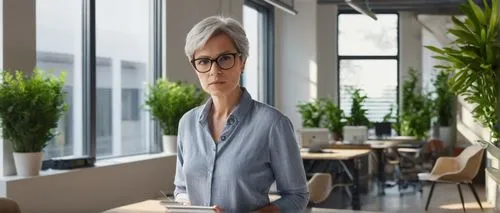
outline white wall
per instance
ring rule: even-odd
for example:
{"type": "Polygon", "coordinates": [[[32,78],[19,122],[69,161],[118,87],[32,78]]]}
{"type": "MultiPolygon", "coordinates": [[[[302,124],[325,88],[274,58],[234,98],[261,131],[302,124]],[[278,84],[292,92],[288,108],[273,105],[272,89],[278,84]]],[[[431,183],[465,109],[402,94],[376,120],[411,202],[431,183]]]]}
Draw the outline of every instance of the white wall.
{"type": "Polygon", "coordinates": [[[299,14],[294,16],[276,9],[275,17],[276,25],[276,54],[275,59],[276,67],[275,80],[276,98],[275,102],[277,107],[286,115],[290,118],[295,128],[301,128],[301,119],[296,109],[296,105],[300,102],[308,101],[318,96],[318,74],[316,52],[316,38],[316,16],[317,4],[314,0],[310,2],[295,2],[295,8],[299,14]]]}
{"type": "Polygon", "coordinates": [[[167,10],[166,11],[166,29],[167,33],[166,40],[166,76],[172,80],[180,80],[199,84],[195,72],[190,65],[184,52],[185,38],[190,29],[198,22],[209,16],[221,14],[225,16],[229,16],[240,21],[242,20],[243,0],[184,0],[180,1],[165,1],[167,10]]]}
{"type": "Polygon", "coordinates": [[[0,177],[0,197],[8,197],[17,201],[23,213],[29,213],[50,212],[54,213],[73,212],[101,212],[116,207],[149,199],[159,198],[162,194],[158,191],[163,190],[168,193],[172,193],[176,159],[175,155],[158,155],[150,159],[122,163],[113,163],[113,161],[120,162],[120,159],[113,159],[101,162],[99,167],[82,169],[68,172],[64,172],[25,179],[0,177]],[[107,162],[114,165],[105,165],[107,162]]]}

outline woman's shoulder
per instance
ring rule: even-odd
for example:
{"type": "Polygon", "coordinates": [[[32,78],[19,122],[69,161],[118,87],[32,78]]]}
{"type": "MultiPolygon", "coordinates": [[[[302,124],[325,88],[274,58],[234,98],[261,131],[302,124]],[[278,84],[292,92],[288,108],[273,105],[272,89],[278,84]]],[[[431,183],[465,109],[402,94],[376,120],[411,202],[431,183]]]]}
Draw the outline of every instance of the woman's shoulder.
{"type": "Polygon", "coordinates": [[[196,107],[186,112],[181,118],[179,122],[180,123],[189,123],[198,120],[201,114],[201,112],[203,109],[204,105],[203,105],[196,107]]]}
{"type": "Polygon", "coordinates": [[[254,108],[254,116],[266,118],[268,118],[271,120],[276,120],[287,119],[289,118],[280,111],[280,110],[275,107],[261,102],[255,101],[254,108]]]}

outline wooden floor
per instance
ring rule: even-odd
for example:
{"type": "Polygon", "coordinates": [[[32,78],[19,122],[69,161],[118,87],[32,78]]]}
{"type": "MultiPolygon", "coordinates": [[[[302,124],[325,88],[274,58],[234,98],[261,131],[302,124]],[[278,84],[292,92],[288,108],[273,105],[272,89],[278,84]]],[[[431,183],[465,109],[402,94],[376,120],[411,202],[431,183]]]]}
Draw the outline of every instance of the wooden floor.
{"type": "MultiPolygon", "coordinates": [[[[400,213],[422,213],[426,212],[424,209],[426,200],[429,192],[430,187],[425,185],[423,192],[424,193],[414,192],[412,188],[407,189],[401,198],[396,188],[386,188],[386,196],[376,196],[376,189],[371,192],[370,194],[362,196],[362,210],[383,212],[400,213]]],[[[432,213],[459,213],[463,212],[457,187],[453,184],[437,184],[434,190],[433,196],[427,212],[432,213]]],[[[326,202],[317,207],[334,208],[346,208],[345,204],[349,202],[346,198],[347,196],[341,190],[337,190],[326,202]]],[[[462,185],[462,191],[464,196],[464,200],[466,204],[466,209],[468,213],[477,213],[481,212],[479,206],[475,200],[471,191],[466,185],[462,185]]],[[[481,186],[475,186],[481,200],[484,209],[485,209],[484,213],[493,213],[492,205],[485,201],[485,189],[481,186]]]]}

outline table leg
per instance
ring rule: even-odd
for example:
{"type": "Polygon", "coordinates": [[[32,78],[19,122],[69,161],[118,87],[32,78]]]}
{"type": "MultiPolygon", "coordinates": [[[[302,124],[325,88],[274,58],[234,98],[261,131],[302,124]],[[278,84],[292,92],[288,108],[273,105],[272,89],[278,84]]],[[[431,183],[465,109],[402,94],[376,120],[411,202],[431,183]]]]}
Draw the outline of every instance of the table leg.
{"type": "Polygon", "coordinates": [[[359,162],[357,158],[355,159],[351,159],[346,161],[348,169],[349,168],[350,168],[352,176],[352,184],[351,189],[352,197],[351,201],[352,209],[355,210],[360,210],[361,208],[360,197],[358,189],[359,185],[359,176],[358,169],[359,165],[358,164],[359,162]]]}
{"type": "Polygon", "coordinates": [[[385,195],[385,166],[384,149],[375,149],[378,159],[378,189],[379,195],[385,195]]]}

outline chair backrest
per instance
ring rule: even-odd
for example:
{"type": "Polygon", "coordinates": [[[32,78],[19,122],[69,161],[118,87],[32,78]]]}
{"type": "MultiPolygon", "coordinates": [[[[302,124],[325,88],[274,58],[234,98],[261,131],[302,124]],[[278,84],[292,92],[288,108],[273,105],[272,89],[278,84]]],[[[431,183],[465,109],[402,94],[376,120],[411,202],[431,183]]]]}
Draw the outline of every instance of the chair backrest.
{"type": "Polygon", "coordinates": [[[21,212],[19,207],[17,203],[13,200],[6,198],[0,198],[0,213],[19,213],[21,212]]]}
{"type": "Polygon", "coordinates": [[[310,202],[315,203],[315,204],[320,203],[326,200],[329,196],[332,189],[332,176],[328,173],[315,173],[312,178],[308,181],[308,185],[310,196],[310,202]]]}
{"type": "Polygon", "coordinates": [[[477,174],[484,154],[484,150],[482,146],[478,144],[476,144],[468,147],[461,152],[457,158],[460,170],[460,174],[459,174],[463,179],[464,180],[471,181],[477,174]]]}

